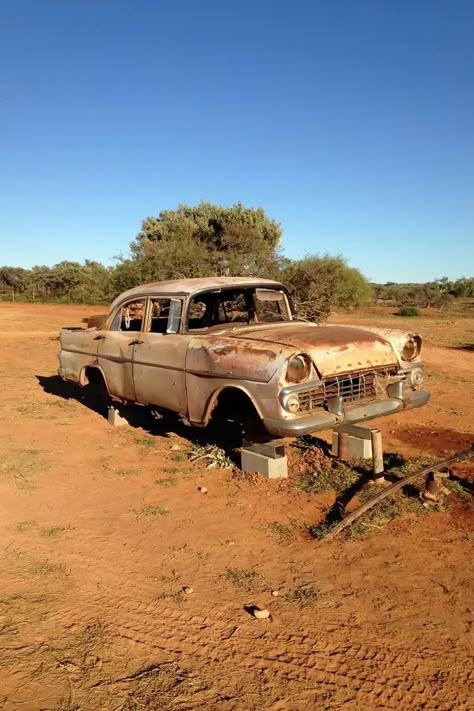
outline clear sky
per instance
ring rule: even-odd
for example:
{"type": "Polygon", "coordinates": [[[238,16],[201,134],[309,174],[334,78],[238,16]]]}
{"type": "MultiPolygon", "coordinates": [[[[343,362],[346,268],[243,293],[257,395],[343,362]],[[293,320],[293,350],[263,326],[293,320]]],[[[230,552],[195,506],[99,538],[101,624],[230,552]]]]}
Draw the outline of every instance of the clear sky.
{"type": "Polygon", "coordinates": [[[115,255],[126,252],[144,217],[183,203],[211,202],[264,207],[283,227],[283,248],[290,258],[317,251],[341,254],[373,281],[422,281],[445,275],[451,278],[474,275],[474,1],[463,0],[174,0],[0,0],[0,264],[26,266],[89,258],[109,263],[115,255]]]}

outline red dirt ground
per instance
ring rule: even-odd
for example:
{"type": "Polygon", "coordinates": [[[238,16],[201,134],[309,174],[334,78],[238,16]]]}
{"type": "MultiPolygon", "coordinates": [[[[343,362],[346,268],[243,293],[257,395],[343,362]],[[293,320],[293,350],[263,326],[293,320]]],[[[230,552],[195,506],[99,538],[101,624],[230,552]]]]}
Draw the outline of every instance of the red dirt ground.
{"type": "MultiPolygon", "coordinates": [[[[175,709],[181,711],[198,709],[296,711],[303,709],[429,709],[465,711],[473,708],[473,510],[460,502],[438,512],[398,519],[356,540],[314,541],[304,532],[306,525],[320,521],[335,495],[314,495],[299,490],[294,479],[279,483],[245,478],[187,459],[193,431],[156,425],[155,436],[134,425],[115,429],[83,399],[84,393],[56,380],[58,342],[54,339],[60,325],[78,325],[84,316],[103,312],[103,308],[52,305],[0,304],[0,567],[0,707],[3,711],[175,709]],[[244,606],[269,607],[272,621],[253,619],[244,606]],[[184,596],[182,586],[192,586],[194,593],[184,596]],[[301,591],[320,591],[302,600],[301,591]]],[[[386,450],[407,456],[425,454],[442,458],[473,443],[474,423],[472,415],[474,353],[457,348],[472,341],[473,320],[420,319],[414,325],[426,335],[425,359],[433,401],[424,409],[380,420],[386,450]]],[[[472,478],[473,467],[462,463],[454,469],[460,478],[472,478]]],[[[406,321],[383,317],[382,322],[406,326],[406,321]]]]}

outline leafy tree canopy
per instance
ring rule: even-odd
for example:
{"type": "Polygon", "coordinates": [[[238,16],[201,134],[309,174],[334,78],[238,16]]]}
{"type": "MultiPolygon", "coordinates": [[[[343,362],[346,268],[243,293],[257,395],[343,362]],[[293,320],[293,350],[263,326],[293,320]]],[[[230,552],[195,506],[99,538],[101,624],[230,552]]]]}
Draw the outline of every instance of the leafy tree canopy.
{"type": "Polygon", "coordinates": [[[176,210],[162,211],[158,217],[148,217],[143,221],[141,230],[131,245],[131,256],[138,264],[140,274],[148,280],[158,280],[199,276],[246,275],[255,276],[272,268],[278,258],[278,250],[282,232],[279,224],[268,218],[264,210],[260,208],[248,208],[239,203],[228,208],[201,201],[197,206],[179,205],[176,210]]]}
{"type": "Polygon", "coordinates": [[[288,260],[281,272],[281,280],[288,284],[292,292],[298,314],[312,321],[320,322],[325,320],[335,307],[346,308],[358,307],[369,302],[372,297],[372,287],[357,269],[349,267],[343,257],[327,255],[308,255],[302,259],[293,261],[288,260]]]}

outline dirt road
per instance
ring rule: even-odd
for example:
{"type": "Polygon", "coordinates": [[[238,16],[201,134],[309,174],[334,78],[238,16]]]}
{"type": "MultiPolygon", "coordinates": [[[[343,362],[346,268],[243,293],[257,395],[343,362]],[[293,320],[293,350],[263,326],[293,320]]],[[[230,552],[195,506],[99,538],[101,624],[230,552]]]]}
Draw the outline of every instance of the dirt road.
{"type": "MultiPolygon", "coordinates": [[[[244,479],[226,470],[207,470],[204,462],[189,463],[192,430],[151,422],[151,431],[135,425],[112,429],[81,392],[55,378],[58,326],[79,324],[85,315],[104,311],[99,308],[0,304],[0,707],[2,711],[184,709],[299,711],[303,709],[424,709],[467,711],[473,708],[473,515],[470,506],[450,505],[447,510],[399,519],[356,540],[316,542],[306,534],[306,525],[320,521],[335,496],[307,494],[292,479],[281,483],[244,479]],[[271,620],[256,620],[244,609],[253,604],[271,610],[271,620]],[[183,586],[192,586],[192,594],[182,593],[183,586]]],[[[428,408],[380,421],[387,450],[405,455],[425,453],[442,457],[470,445],[473,439],[473,353],[459,348],[473,324],[466,319],[438,346],[442,324],[427,322],[425,356],[433,398],[428,408]]],[[[456,475],[472,480],[472,467],[459,465],[456,475]]]]}

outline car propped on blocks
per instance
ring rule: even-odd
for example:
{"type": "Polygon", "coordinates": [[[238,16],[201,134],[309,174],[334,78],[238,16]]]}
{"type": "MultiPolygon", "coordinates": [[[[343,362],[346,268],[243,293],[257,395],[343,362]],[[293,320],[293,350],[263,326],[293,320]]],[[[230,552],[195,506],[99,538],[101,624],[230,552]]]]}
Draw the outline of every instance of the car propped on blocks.
{"type": "Polygon", "coordinates": [[[295,437],[353,423],[357,423],[425,405],[430,395],[424,388],[424,369],[421,360],[422,339],[419,335],[395,330],[347,325],[317,325],[297,318],[286,285],[268,279],[220,277],[165,281],[136,287],[125,292],[114,301],[107,315],[85,329],[63,328],[60,333],[59,376],[84,386],[94,379],[102,381],[111,399],[123,403],[136,403],[177,413],[193,426],[207,426],[217,402],[230,395],[237,395],[253,407],[269,435],[295,437]]]}

